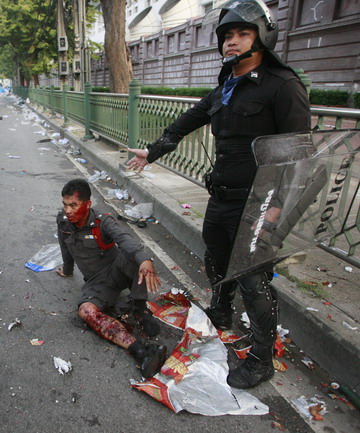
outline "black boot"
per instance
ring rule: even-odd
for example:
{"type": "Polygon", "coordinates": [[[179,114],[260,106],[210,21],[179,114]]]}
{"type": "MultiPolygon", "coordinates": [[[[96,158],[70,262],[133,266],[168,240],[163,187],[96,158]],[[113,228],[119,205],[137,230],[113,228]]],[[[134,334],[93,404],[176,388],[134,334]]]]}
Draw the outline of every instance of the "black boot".
{"type": "Polygon", "coordinates": [[[246,389],[254,387],[261,383],[270,379],[274,374],[274,369],[272,359],[264,361],[256,358],[249,353],[248,357],[241,366],[235,369],[230,371],[227,379],[227,383],[232,387],[240,389],[246,389]]]}
{"type": "Polygon", "coordinates": [[[166,346],[159,346],[154,344],[146,345],[140,342],[141,341],[137,341],[129,346],[128,351],[135,359],[139,363],[140,367],[140,372],[144,378],[148,378],[152,377],[159,372],[161,368],[165,362],[166,358],[166,353],[167,349],[166,346]]]}
{"type": "Polygon", "coordinates": [[[151,312],[147,307],[145,300],[134,300],[135,310],[135,316],[139,321],[140,326],[142,327],[144,331],[149,337],[153,337],[157,336],[160,332],[160,326],[157,320],[153,316],[151,312]]]}
{"type": "Polygon", "coordinates": [[[232,326],[232,315],[233,311],[232,308],[226,309],[225,309],[220,306],[217,306],[213,307],[209,307],[205,309],[205,312],[214,326],[218,329],[223,330],[227,330],[231,328],[232,326]]]}
{"type": "Polygon", "coordinates": [[[213,288],[213,293],[210,305],[205,311],[212,323],[217,329],[226,330],[231,328],[232,324],[232,317],[233,311],[232,304],[235,294],[236,286],[237,286],[236,282],[228,282],[230,283],[225,283],[213,288]]]}

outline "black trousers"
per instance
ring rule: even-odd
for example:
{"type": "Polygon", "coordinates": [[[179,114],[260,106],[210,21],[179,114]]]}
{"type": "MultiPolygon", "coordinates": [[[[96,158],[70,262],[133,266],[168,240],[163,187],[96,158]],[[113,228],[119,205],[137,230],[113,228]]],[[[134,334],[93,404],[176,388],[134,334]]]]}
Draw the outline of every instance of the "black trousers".
{"type": "MultiPolygon", "coordinates": [[[[236,283],[240,290],[243,298],[245,309],[250,320],[250,327],[252,334],[253,344],[252,353],[261,359],[271,359],[273,347],[276,337],[277,315],[278,310],[277,303],[277,297],[275,289],[269,285],[272,278],[272,267],[267,266],[266,269],[262,269],[257,273],[247,277],[238,279],[236,283]]],[[[203,226],[203,238],[207,248],[205,259],[206,270],[209,280],[214,282],[214,275],[225,276],[232,249],[233,243],[245,205],[245,201],[220,201],[211,197],[208,203],[203,226]]],[[[234,290],[234,282],[232,281],[220,285],[224,295],[234,290]]],[[[218,300],[222,297],[217,294],[218,300]]]]}

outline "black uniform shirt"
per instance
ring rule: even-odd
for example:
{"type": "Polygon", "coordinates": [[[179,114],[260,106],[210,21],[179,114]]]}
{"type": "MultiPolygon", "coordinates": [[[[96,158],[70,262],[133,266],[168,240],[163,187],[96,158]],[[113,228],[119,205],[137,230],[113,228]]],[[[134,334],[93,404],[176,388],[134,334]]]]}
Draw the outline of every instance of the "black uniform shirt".
{"type": "Polygon", "coordinates": [[[211,122],[211,129],[216,141],[216,159],[212,177],[214,183],[231,188],[249,187],[252,182],[256,166],[251,149],[251,143],[256,137],[284,133],[309,131],[311,127],[309,102],[305,87],[295,73],[291,69],[268,65],[264,63],[257,68],[247,73],[235,88],[228,104],[224,106],[221,101],[222,91],[222,85],[217,87],[193,107],[188,110],[168,127],[169,131],[183,136],[211,122]]]}
{"type": "Polygon", "coordinates": [[[151,258],[144,250],[143,246],[134,240],[130,234],[126,233],[116,221],[109,215],[103,215],[91,209],[87,223],[84,227],[78,228],[72,223],[68,221],[63,211],[60,211],[57,217],[58,231],[58,238],[62,254],[64,265],[64,274],[69,275],[73,273],[74,261],[83,275],[85,281],[102,270],[106,271],[111,264],[116,260],[120,250],[127,259],[139,265],[144,261],[151,258]],[[101,250],[98,245],[92,232],[94,226],[98,217],[101,221],[101,232],[105,243],[116,242],[115,246],[108,250],[101,250]]]}

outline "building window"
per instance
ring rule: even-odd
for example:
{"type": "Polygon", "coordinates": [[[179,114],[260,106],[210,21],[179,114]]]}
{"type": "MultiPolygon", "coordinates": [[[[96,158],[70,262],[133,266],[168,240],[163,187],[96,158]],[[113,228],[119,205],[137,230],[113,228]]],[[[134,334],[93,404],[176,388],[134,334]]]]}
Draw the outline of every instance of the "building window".
{"type": "Polygon", "coordinates": [[[204,14],[208,13],[209,11],[213,9],[213,3],[211,2],[204,5],[204,14]]]}
{"type": "Polygon", "coordinates": [[[158,56],[159,52],[159,39],[155,39],[154,42],[154,55],[157,56],[158,56]]]}
{"type": "Polygon", "coordinates": [[[130,48],[131,57],[133,61],[137,61],[139,56],[139,45],[135,45],[131,47],[130,48]]]}
{"type": "Polygon", "coordinates": [[[179,32],[178,37],[178,50],[185,50],[185,31],[181,31],[183,32],[179,32]]]}
{"type": "Polygon", "coordinates": [[[195,48],[205,47],[204,36],[201,26],[197,26],[195,29],[195,48]]]}
{"type": "Polygon", "coordinates": [[[167,52],[170,53],[174,53],[175,45],[175,36],[174,34],[167,36],[167,52]]]}
{"type": "Polygon", "coordinates": [[[146,43],[146,57],[152,57],[154,55],[153,52],[153,41],[149,41],[147,42],[146,43]]]}
{"type": "Polygon", "coordinates": [[[324,1],[320,0],[303,0],[302,5],[299,23],[300,26],[302,26],[320,22],[323,16],[323,9],[324,1]]]}
{"type": "Polygon", "coordinates": [[[337,11],[336,18],[341,18],[351,16],[360,13],[360,1],[358,0],[338,0],[337,11]]]}
{"type": "Polygon", "coordinates": [[[138,11],[138,6],[135,6],[134,11],[136,14],[138,11]]]}
{"type": "Polygon", "coordinates": [[[146,0],[146,7],[152,6],[151,5],[151,0],[146,0]]]}
{"type": "Polygon", "coordinates": [[[336,3],[329,4],[324,0],[303,0],[300,4],[300,10],[298,22],[298,27],[319,23],[323,25],[331,23],[337,19],[352,17],[360,13],[360,0],[337,0],[336,3]]]}

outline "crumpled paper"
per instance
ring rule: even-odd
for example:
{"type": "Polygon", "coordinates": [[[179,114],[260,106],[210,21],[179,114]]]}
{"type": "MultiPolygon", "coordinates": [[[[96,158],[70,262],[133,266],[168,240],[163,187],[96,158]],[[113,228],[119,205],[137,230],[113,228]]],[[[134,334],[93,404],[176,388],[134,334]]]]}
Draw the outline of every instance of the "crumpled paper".
{"type": "Polygon", "coordinates": [[[184,336],[180,342],[157,375],[143,382],[131,381],[133,387],[147,393],[177,413],[183,410],[194,413],[210,416],[217,416],[229,414],[234,415],[261,415],[269,413],[269,408],[255,397],[245,391],[232,388],[227,384],[226,379],[228,375],[227,350],[218,335],[217,331],[203,311],[192,303],[188,314],[184,336]]]}

